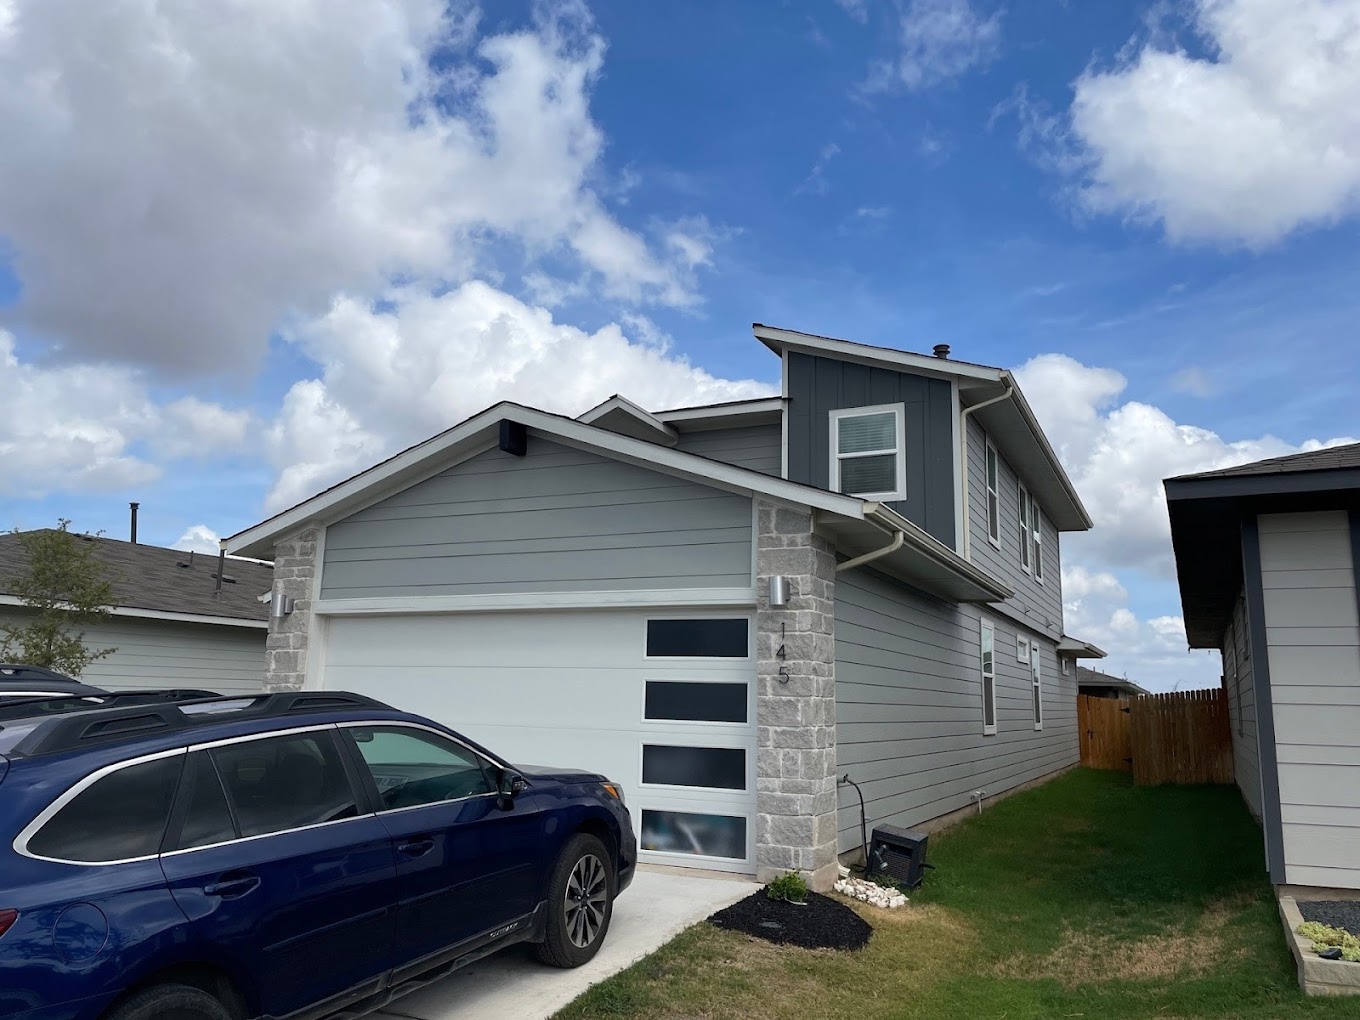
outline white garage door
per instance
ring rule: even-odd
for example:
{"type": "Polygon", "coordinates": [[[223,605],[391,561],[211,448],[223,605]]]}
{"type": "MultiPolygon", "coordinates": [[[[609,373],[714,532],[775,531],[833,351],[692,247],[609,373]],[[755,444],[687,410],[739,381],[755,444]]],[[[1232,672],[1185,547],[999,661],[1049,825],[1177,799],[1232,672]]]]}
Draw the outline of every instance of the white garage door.
{"type": "Polygon", "coordinates": [[[324,687],[368,694],[399,708],[435,718],[515,763],[597,770],[623,785],[646,860],[743,872],[754,872],[755,738],[756,691],[753,622],[747,612],[595,611],[332,617],[326,621],[324,687]]]}

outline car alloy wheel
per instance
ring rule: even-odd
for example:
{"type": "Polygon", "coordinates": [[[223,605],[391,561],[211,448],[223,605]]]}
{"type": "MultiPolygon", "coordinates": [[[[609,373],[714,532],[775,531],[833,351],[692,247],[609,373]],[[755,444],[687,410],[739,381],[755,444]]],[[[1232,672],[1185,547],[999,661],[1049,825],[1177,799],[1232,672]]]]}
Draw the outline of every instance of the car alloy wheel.
{"type": "Polygon", "coordinates": [[[593,944],[603,926],[608,895],[608,877],[604,864],[593,854],[585,854],[577,862],[567,883],[565,895],[565,914],[567,934],[576,947],[584,949],[593,944]]]}

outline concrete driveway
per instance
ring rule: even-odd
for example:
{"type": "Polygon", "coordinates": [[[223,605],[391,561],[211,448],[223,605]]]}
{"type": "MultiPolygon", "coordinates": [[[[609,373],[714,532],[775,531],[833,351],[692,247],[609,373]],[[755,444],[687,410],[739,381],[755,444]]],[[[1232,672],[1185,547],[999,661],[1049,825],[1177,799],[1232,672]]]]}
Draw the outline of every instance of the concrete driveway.
{"type": "Polygon", "coordinates": [[[694,923],[753,892],[757,887],[749,878],[640,866],[632,885],[616,902],[610,929],[601,951],[588,965],[572,970],[559,970],[538,963],[530,947],[517,945],[469,966],[438,983],[401,999],[374,1016],[434,1020],[475,1017],[479,1020],[536,1020],[548,1017],[595,984],[636,962],[694,923]]]}

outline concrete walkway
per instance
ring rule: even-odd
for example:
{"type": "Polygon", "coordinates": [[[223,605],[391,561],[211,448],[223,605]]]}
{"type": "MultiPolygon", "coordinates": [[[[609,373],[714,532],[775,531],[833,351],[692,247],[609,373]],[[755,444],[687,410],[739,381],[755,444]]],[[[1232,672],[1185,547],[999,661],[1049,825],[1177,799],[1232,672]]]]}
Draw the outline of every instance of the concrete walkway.
{"type": "Polygon", "coordinates": [[[590,963],[574,970],[561,970],[538,963],[530,947],[512,947],[458,971],[446,979],[396,1002],[375,1016],[436,1020],[471,1018],[478,1020],[537,1020],[548,1017],[592,986],[654,951],[684,929],[757,889],[750,879],[642,866],[630,888],[618,899],[604,946],[590,963]]]}

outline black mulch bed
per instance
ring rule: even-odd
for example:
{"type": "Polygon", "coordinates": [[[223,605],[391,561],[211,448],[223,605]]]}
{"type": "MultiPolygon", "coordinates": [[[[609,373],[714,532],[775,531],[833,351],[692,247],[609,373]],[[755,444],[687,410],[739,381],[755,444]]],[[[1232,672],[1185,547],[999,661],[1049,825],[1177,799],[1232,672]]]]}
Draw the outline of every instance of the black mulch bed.
{"type": "Polygon", "coordinates": [[[816,893],[808,893],[806,905],[795,905],[769,899],[765,890],[761,889],[742,900],[712,915],[708,920],[719,928],[740,932],[778,944],[813,949],[859,950],[868,944],[873,928],[846,905],[816,893]]]}
{"type": "Polygon", "coordinates": [[[1297,901],[1298,908],[1305,919],[1348,931],[1354,935],[1360,936],[1360,901],[1297,901]]]}

